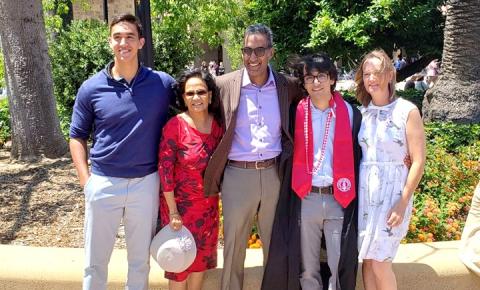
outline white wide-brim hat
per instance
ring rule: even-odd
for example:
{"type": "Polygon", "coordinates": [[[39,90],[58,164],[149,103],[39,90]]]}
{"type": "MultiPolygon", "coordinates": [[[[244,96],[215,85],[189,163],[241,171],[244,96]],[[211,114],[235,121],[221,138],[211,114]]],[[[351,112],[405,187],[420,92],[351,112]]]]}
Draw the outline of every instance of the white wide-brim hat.
{"type": "Polygon", "coordinates": [[[193,262],[196,256],[197,251],[194,238],[190,231],[184,226],[179,230],[175,231],[167,224],[153,239],[150,248],[150,252],[153,258],[164,271],[178,273],[185,271],[193,262]]]}

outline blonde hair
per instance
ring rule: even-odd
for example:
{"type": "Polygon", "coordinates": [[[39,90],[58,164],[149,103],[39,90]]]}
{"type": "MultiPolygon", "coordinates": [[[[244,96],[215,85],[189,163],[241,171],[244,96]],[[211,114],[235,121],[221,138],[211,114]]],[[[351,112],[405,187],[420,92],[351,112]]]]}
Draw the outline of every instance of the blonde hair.
{"type": "Polygon", "coordinates": [[[366,90],[363,80],[363,73],[364,75],[363,66],[368,59],[375,58],[380,59],[382,67],[381,72],[384,76],[389,73],[392,73],[392,78],[388,85],[389,95],[390,102],[396,98],[395,92],[396,76],[396,71],[391,60],[384,50],[380,49],[375,49],[364,56],[357,70],[355,75],[356,91],[356,98],[362,105],[366,107],[370,102],[372,98],[370,94],[366,90]]]}

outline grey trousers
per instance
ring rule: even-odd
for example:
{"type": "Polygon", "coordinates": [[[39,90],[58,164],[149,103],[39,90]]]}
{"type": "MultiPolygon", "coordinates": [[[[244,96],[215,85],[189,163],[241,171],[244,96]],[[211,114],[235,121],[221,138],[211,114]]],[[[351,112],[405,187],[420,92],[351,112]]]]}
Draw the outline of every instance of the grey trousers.
{"type": "Polygon", "coordinates": [[[340,256],[341,236],[344,214],[343,209],[331,194],[310,193],[302,200],[301,209],[301,243],[302,271],[300,281],[303,290],[322,290],[323,286],[320,273],[320,253],[321,249],[322,231],[325,235],[325,239],[327,252],[327,262],[332,274],[329,280],[328,290],[337,290],[338,274],[338,265],[340,256]]]}
{"type": "Polygon", "coordinates": [[[278,200],[280,188],[280,182],[276,166],[266,169],[246,169],[234,167],[229,165],[225,170],[221,193],[224,222],[224,266],[222,274],[221,287],[222,290],[242,290],[244,279],[244,264],[249,235],[253,224],[255,215],[258,214],[258,227],[261,240],[263,243],[263,264],[266,265],[276,207],[278,200]]]}
{"type": "Polygon", "coordinates": [[[159,191],[159,180],[158,171],[140,178],[121,178],[102,176],[92,174],[84,187],[85,197],[85,225],[84,229],[85,245],[85,265],[83,283],[83,290],[107,290],[108,264],[112,253],[119,225],[122,218],[125,227],[128,267],[128,275],[125,290],[148,290],[148,278],[150,267],[149,262],[150,258],[149,251],[150,244],[156,225],[158,215],[159,191]]]}

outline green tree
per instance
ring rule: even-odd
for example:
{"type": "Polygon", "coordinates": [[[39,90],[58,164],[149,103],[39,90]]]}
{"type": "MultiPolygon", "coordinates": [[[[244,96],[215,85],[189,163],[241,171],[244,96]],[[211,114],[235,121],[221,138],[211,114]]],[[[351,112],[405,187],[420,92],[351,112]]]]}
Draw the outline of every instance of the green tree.
{"type": "Polygon", "coordinates": [[[422,55],[427,54],[440,54],[443,40],[442,35],[443,19],[438,7],[444,0],[417,1],[413,0],[384,0],[362,1],[304,0],[298,1],[276,0],[252,0],[247,6],[249,10],[250,21],[263,22],[271,27],[276,38],[277,48],[277,62],[284,66],[286,57],[291,54],[322,50],[328,53],[334,58],[340,57],[353,65],[362,54],[369,50],[379,47],[389,52],[395,48],[404,47],[410,55],[418,53],[422,55]]]}
{"type": "Polygon", "coordinates": [[[151,0],[152,20],[152,28],[154,40],[155,58],[155,64],[156,68],[175,74],[181,70],[197,56],[203,52],[201,48],[202,43],[208,44],[212,48],[229,42],[228,36],[235,35],[228,32],[238,27],[239,21],[241,17],[241,1],[231,0],[220,1],[210,0],[181,0],[171,1],[151,0]]]}
{"type": "Polygon", "coordinates": [[[72,4],[72,0],[42,0],[44,14],[44,18],[47,35],[55,35],[67,26],[73,17],[72,4]]]}
{"type": "Polygon", "coordinates": [[[317,9],[316,4],[317,0],[304,0],[300,1],[280,0],[268,1],[260,0],[247,1],[246,7],[249,24],[256,23],[262,23],[267,25],[272,29],[274,36],[274,46],[276,50],[275,56],[273,60],[273,64],[277,69],[281,69],[286,63],[289,56],[293,54],[301,54],[307,51],[306,45],[310,38],[310,31],[309,27],[311,21],[315,16],[317,9]]]}
{"type": "Polygon", "coordinates": [[[52,60],[52,71],[54,86],[54,91],[57,102],[57,107],[59,114],[61,127],[64,134],[67,134],[71,118],[74,101],[77,91],[82,83],[91,76],[105,67],[112,58],[111,52],[107,42],[108,36],[108,28],[104,23],[97,20],[82,20],[78,21],[73,21],[65,30],[61,30],[54,41],[50,43],[49,53],[52,60]]]}
{"type": "Polygon", "coordinates": [[[42,2],[33,0],[24,0],[14,1],[0,0],[0,35],[5,62],[5,68],[9,92],[8,100],[11,118],[12,134],[12,143],[11,156],[16,159],[31,160],[44,156],[53,158],[61,156],[67,151],[67,145],[61,133],[53,93],[50,59],[49,60],[42,10],[42,2]]]}

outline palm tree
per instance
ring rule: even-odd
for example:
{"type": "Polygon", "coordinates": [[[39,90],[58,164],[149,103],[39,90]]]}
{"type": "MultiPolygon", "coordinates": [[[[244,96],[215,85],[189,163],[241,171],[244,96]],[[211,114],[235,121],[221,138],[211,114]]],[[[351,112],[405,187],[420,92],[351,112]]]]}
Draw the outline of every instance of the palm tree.
{"type": "Polygon", "coordinates": [[[442,72],[439,77],[438,81],[432,89],[428,90],[423,102],[424,120],[445,120],[463,123],[476,123],[480,122],[480,11],[480,0],[448,0],[446,4],[447,15],[444,32],[444,43],[442,63],[442,72]]]}
{"type": "Polygon", "coordinates": [[[53,92],[53,85],[43,16],[42,1],[38,0],[0,0],[0,37],[4,56],[7,85],[10,93],[8,97],[12,129],[12,144],[11,155],[13,159],[30,160],[43,156],[53,158],[62,156],[67,150],[67,144],[61,132],[53,92]]]}

